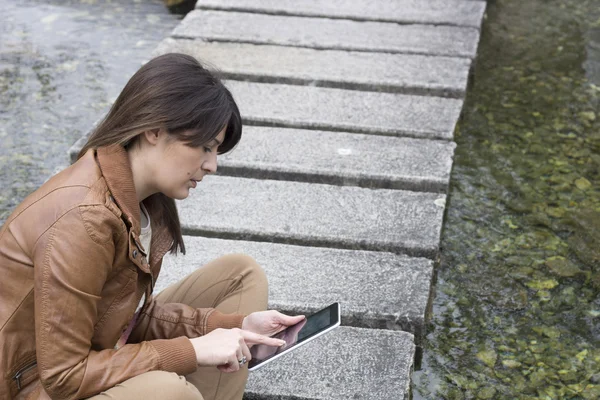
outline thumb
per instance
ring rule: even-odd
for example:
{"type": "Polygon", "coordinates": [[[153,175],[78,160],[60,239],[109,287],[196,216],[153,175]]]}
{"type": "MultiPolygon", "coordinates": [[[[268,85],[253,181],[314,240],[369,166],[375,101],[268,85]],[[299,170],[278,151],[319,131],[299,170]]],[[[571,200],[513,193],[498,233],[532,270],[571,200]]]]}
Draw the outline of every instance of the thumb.
{"type": "Polygon", "coordinates": [[[290,316],[283,314],[279,313],[279,322],[288,326],[293,325],[305,319],[305,316],[303,315],[290,316]]]}

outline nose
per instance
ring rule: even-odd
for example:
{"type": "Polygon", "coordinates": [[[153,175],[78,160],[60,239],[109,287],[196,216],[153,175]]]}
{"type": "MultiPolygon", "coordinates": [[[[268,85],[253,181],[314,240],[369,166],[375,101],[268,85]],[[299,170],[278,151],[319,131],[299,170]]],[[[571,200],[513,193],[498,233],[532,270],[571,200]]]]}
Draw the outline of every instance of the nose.
{"type": "Polygon", "coordinates": [[[217,169],[217,155],[215,151],[211,156],[210,158],[206,159],[202,165],[202,169],[208,173],[216,173],[217,169]]]}

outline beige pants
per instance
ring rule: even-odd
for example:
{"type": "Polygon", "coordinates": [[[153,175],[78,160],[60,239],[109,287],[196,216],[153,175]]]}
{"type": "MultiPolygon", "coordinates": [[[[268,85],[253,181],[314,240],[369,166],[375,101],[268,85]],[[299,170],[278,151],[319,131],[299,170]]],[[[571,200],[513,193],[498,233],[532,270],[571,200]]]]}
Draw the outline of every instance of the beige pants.
{"type": "MultiPolygon", "coordinates": [[[[242,255],[228,255],[213,261],[162,291],[155,299],[163,303],[184,303],[196,308],[213,307],[224,313],[238,313],[249,314],[256,311],[261,311],[267,308],[268,289],[266,277],[263,270],[252,258],[242,255]]],[[[248,375],[247,366],[234,373],[222,373],[215,367],[200,367],[196,372],[184,377],[166,371],[152,371],[130,379],[90,399],[99,400],[117,399],[121,400],[157,400],[161,399],[176,400],[210,400],[217,399],[221,400],[242,399],[248,375]]]]}

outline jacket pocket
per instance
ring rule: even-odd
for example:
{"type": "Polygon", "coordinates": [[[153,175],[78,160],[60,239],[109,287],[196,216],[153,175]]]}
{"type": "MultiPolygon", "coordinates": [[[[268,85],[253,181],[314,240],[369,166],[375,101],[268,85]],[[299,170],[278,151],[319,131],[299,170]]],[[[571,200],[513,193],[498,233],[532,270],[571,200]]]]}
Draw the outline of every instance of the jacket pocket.
{"type": "Polygon", "coordinates": [[[24,375],[30,371],[37,366],[37,361],[35,361],[25,366],[17,371],[13,377],[13,379],[16,383],[18,391],[19,390],[21,390],[24,385],[24,375]]]}

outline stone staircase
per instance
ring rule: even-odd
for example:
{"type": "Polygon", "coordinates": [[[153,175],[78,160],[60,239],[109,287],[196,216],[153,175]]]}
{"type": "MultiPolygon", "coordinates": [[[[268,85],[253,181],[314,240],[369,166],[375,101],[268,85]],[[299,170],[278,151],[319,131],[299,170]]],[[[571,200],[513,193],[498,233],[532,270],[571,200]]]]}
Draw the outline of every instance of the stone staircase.
{"type": "MultiPolygon", "coordinates": [[[[246,128],[240,145],[230,154],[220,157],[218,176],[207,177],[188,200],[178,203],[188,252],[185,257],[167,257],[157,287],[159,291],[210,260],[227,253],[242,252],[251,255],[265,268],[270,282],[270,307],[290,313],[310,313],[338,300],[342,307],[342,327],[249,375],[246,399],[408,399],[416,348],[424,330],[441,231],[454,148],[453,131],[462,107],[471,62],[476,52],[485,3],[477,0],[303,0],[199,0],[197,6],[157,48],[154,55],[175,51],[190,54],[219,68],[240,107],[246,128]]],[[[75,155],[85,139],[85,135],[70,151],[75,155]]]]}

